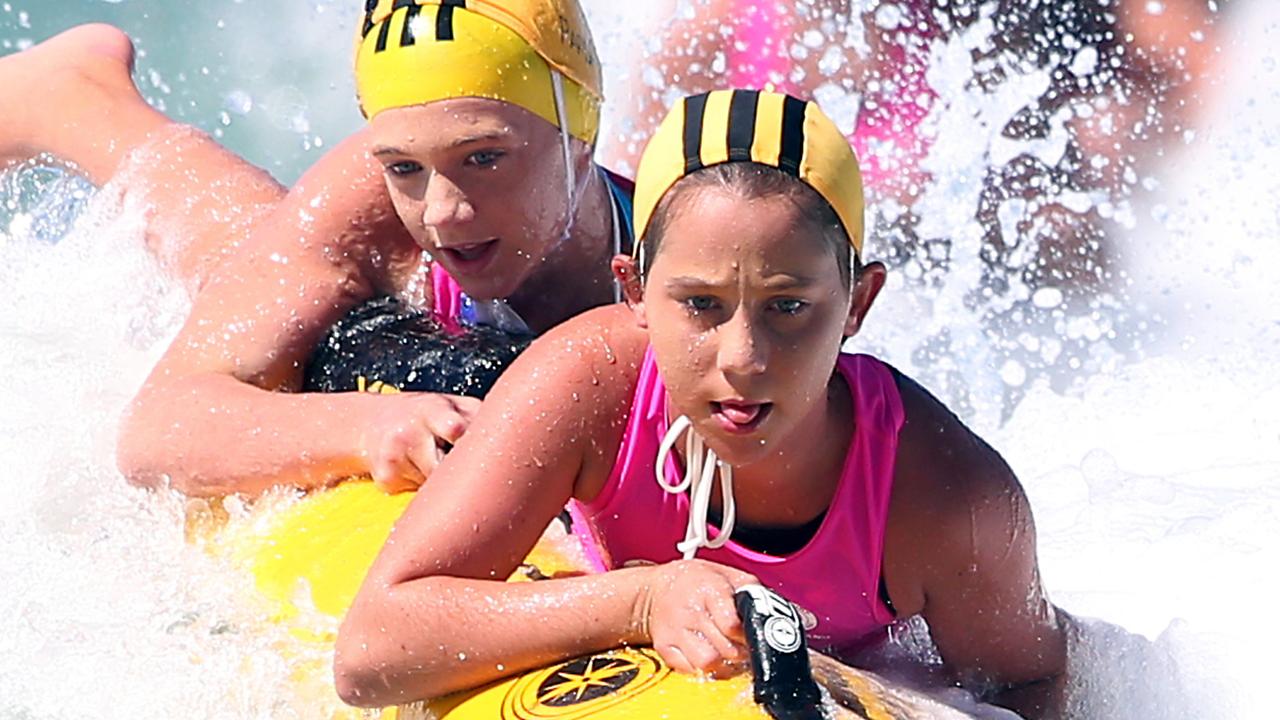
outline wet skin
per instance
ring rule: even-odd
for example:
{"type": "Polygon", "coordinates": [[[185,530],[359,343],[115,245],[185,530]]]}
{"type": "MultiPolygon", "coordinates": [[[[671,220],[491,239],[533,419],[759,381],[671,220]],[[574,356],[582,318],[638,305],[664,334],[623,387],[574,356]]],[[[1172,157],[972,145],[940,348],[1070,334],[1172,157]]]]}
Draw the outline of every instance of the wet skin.
{"type": "MultiPolygon", "coordinates": [[[[645,350],[652,342],[675,412],[688,413],[717,452],[734,463],[739,518],[749,524],[797,527],[828,507],[853,428],[847,389],[834,373],[835,354],[845,335],[858,330],[884,280],[884,267],[871,262],[852,289],[844,288],[828,247],[795,229],[808,226],[782,198],[737,198],[713,188],[700,190],[672,220],[643,287],[627,257],[613,261],[631,306],[594,309],[541,338],[501,377],[469,431],[414,500],[372,568],[339,634],[335,665],[336,686],[349,703],[372,706],[436,696],[556,660],[625,643],[653,645],[677,670],[720,672],[740,657],[741,630],[732,611],[732,591],[753,579],[741,571],[697,559],[532,584],[503,583],[569,498],[594,499],[613,471],[645,350]]],[[[1064,666],[1066,624],[1040,589],[1033,524],[1020,486],[1000,457],[919,386],[905,379],[901,387],[907,419],[901,434],[885,540],[883,573],[892,601],[902,615],[924,615],[954,678],[976,688],[1023,688],[1003,700],[1037,717],[1051,717],[1055,684],[1064,666]]]]}
{"type": "MultiPolygon", "coordinates": [[[[735,210],[741,200],[724,192],[703,191],[676,207],[681,237],[661,246],[650,269],[644,292],[637,305],[639,323],[646,328],[673,405],[672,416],[686,415],[721,458],[744,470],[796,443],[812,445],[812,433],[825,423],[827,390],[839,348],[850,322],[851,296],[835,265],[835,257],[810,223],[797,222],[793,201],[783,195],[754,200],[747,211],[735,210]]],[[[849,418],[836,417],[831,419],[838,425],[849,418]]]]}
{"type": "Polygon", "coordinates": [[[454,264],[464,291],[502,293],[515,286],[509,302],[536,333],[586,309],[613,300],[612,279],[608,271],[612,219],[605,184],[589,167],[589,147],[574,146],[584,185],[570,239],[561,242],[568,204],[558,129],[522,110],[496,100],[446,101],[379,115],[377,128],[365,128],[324,155],[255,228],[241,250],[231,255],[195,298],[189,319],[134,401],[121,432],[118,459],[123,474],[139,484],[167,483],[188,495],[252,494],[280,484],[307,488],[366,473],[388,491],[411,489],[424,481],[438,461],[441,447],[454,443],[466,430],[479,402],[430,393],[321,395],[290,392],[300,389],[306,360],[327,329],[356,305],[376,295],[397,294],[424,282],[423,247],[462,246],[461,263],[477,241],[499,239],[483,272],[469,274],[463,264],[454,264]],[[528,222],[552,234],[536,237],[523,229],[528,222]],[[479,127],[488,139],[468,142],[479,127]]]}
{"type": "Polygon", "coordinates": [[[606,188],[591,164],[592,149],[574,138],[570,142],[575,182],[573,201],[568,196],[562,140],[559,129],[521,108],[489,99],[461,98],[384,111],[371,119],[372,156],[380,164],[395,211],[418,246],[443,265],[473,298],[506,298],[534,328],[542,329],[582,309],[614,299],[607,264],[615,249],[604,239],[613,235],[606,188]],[[581,307],[565,307],[564,281],[567,276],[584,280],[574,299],[581,307]],[[580,211],[571,224],[570,212],[580,211]]]}

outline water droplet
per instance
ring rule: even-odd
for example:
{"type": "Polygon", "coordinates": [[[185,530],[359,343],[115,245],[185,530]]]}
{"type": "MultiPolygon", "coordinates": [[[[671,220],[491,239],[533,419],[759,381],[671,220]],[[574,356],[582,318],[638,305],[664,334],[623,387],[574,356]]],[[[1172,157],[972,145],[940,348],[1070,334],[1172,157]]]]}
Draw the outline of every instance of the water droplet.
{"type": "Polygon", "coordinates": [[[1033,304],[1037,307],[1045,309],[1052,309],[1060,306],[1064,299],[1063,293],[1060,289],[1052,287],[1040,288],[1035,292],[1032,298],[1033,304]]]}

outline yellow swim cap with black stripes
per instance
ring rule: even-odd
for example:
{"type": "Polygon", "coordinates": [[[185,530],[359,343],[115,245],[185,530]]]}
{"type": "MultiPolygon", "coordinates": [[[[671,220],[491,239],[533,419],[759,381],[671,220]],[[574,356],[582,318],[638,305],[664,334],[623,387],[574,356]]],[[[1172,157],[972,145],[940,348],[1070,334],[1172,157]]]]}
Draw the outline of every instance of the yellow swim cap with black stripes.
{"type": "Polygon", "coordinates": [[[682,178],[700,169],[730,162],[753,162],[789,173],[816,190],[833,208],[841,222],[856,256],[861,256],[864,220],[864,197],[858,160],[845,137],[815,102],[806,102],[782,93],[751,90],[721,90],[686,98],[671,110],[644,150],[637,175],[634,208],[635,238],[642,239],[654,212],[666,192],[682,178]]]}
{"type": "Polygon", "coordinates": [[[369,0],[357,34],[355,68],[357,93],[362,111],[370,119],[387,109],[418,105],[451,98],[478,97],[505,101],[524,108],[587,143],[593,143],[598,132],[600,106],[603,96],[600,66],[584,13],[576,0],[369,0]]]}

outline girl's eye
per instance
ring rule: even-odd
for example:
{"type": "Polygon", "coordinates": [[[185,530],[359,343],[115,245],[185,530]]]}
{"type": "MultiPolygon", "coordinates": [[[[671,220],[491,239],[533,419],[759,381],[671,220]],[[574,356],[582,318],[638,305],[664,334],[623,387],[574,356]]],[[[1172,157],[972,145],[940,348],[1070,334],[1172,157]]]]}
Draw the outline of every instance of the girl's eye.
{"type": "Polygon", "coordinates": [[[685,299],[683,303],[690,312],[695,314],[708,311],[715,308],[716,302],[714,298],[707,296],[696,296],[685,299]]]}
{"type": "Polygon", "coordinates": [[[466,162],[470,165],[485,168],[490,168],[495,166],[497,162],[504,154],[503,152],[494,150],[487,150],[473,153],[469,155],[466,162]]]}
{"type": "Polygon", "coordinates": [[[403,177],[415,174],[423,170],[423,166],[419,163],[415,161],[400,161],[386,166],[387,173],[399,177],[403,177]]]}
{"type": "Polygon", "coordinates": [[[803,311],[809,304],[802,300],[790,298],[776,300],[773,304],[775,309],[786,315],[796,315],[803,311]]]}

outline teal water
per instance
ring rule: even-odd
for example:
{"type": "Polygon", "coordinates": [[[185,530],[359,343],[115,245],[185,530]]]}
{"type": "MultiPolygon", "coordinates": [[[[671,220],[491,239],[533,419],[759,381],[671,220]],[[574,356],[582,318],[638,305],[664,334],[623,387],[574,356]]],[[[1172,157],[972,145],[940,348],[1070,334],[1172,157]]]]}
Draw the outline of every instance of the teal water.
{"type": "Polygon", "coordinates": [[[299,2],[263,2],[228,0],[201,3],[158,0],[6,0],[0,3],[0,54],[7,54],[81,22],[107,22],[122,28],[134,39],[139,51],[137,74],[140,87],[150,103],[176,119],[212,133],[227,146],[289,184],[329,145],[361,125],[350,72],[351,24],[348,8],[355,3],[340,0],[307,0],[299,2]]]}

